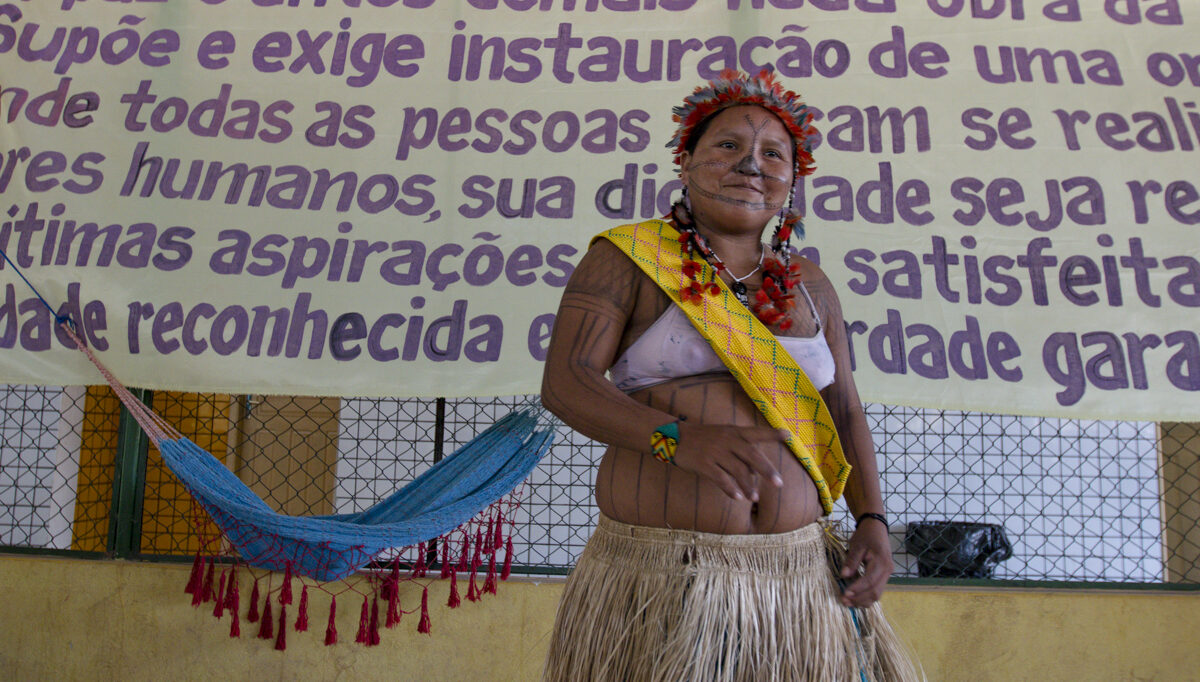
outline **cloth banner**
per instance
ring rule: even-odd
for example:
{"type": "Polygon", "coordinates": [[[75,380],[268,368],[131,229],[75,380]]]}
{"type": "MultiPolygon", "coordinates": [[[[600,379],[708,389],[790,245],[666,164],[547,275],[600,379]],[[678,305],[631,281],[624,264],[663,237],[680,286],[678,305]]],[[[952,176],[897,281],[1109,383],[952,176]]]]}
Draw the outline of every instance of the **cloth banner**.
{"type": "MultiPolygon", "coordinates": [[[[130,386],[224,392],[376,396],[525,394],[537,391],[557,301],[590,236],[610,226],[663,215],[680,188],[668,150],[671,105],[722,69],[775,70],[812,105],[821,137],[814,151],[819,171],[797,186],[809,233],[802,251],[824,269],[842,298],[861,395],[868,401],[993,412],[1130,419],[1200,420],[1200,173],[1200,2],[1190,0],[423,0],[39,0],[0,3],[0,247],[58,311],[72,314],[92,349],[130,386]]],[[[59,385],[99,380],[10,264],[0,268],[0,382],[59,385]]]]}

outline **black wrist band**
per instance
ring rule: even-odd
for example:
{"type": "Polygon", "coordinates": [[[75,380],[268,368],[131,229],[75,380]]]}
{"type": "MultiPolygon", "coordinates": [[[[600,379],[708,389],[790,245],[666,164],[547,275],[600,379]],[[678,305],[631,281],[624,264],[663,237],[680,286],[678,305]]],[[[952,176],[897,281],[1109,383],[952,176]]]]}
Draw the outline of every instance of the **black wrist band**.
{"type": "Polygon", "coordinates": [[[886,518],[883,514],[867,512],[869,513],[864,513],[858,516],[856,520],[856,529],[862,524],[864,520],[870,519],[874,519],[882,523],[886,527],[888,527],[888,522],[886,518]]]}

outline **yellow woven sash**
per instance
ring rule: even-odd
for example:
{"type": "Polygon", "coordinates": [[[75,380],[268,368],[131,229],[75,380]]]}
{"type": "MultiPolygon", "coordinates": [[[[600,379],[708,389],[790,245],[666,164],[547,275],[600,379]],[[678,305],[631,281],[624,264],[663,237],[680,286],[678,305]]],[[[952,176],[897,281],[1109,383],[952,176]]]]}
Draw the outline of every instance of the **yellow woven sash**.
{"type": "Polygon", "coordinates": [[[683,281],[683,249],[678,240],[679,233],[665,221],[651,221],[614,228],[597,236],[609,240],[627,255],[682,309],[773,427],[785,429],[792,435],[786,443],[815,482],[825,514],[830,513],[834,502],[841,494],[852,468],[845,459],[829,410],[808,377],[767,328],[737,300],[712,267],[705,263],[695,280],[702,283],[717,282],[721,292],[715,296],[705,294],[700,302],[683,302],[679,294],[683,281]]]}

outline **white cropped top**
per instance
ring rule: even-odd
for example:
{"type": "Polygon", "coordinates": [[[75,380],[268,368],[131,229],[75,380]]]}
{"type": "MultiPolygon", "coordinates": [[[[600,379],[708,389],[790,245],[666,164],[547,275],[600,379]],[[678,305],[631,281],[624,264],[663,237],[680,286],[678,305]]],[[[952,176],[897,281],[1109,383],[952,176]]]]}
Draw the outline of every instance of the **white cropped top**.
{"type": "MultiPolygon", "coordinates": [[[[671,305],[626,351],[610,370],[612,382],[622,391],[628,393],[677,378],[728,371],[709,344],[694,327],[678,305],[671,305]]],[[[833,383],[835,372],[834,359],[824,335],[819,315],[806,288],[800,282],[800,287],[817,323],[817,332],[811,337],[776,336],[782,346],[804,371],[817,390],[821,390],[833,383]]]]}

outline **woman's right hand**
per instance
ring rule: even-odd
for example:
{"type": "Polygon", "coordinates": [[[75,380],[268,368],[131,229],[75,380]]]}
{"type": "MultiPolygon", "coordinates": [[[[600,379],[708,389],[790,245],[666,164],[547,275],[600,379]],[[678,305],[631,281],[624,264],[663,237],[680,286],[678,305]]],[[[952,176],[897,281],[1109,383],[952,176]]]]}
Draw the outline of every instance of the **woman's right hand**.
{"type": "Polygon", "coordinates": [[[775,487],[783,486],[783,478],[768,456],[788,439],[787,431],[766,427],[743,427],[728,425],[709,425],[679,421],[680,436],[674,460],[679,468],[711,481],[732,499],[758,501],[758,477],[771,481],[775,487]]]}
{"type": "MultiPolygon", "coordinates": [[[[602,239],[591,247],[574,272],[563,294],[546,360],[542,394],[543,404],[572,428],[593,439],[636,452],[646,452],[652,428],[676,419],[674,415],[655,409],[622,393],[603,374],[612,365],[642,286],[654,286],[638,267],[612,243],[602,239]]],[[[782,486],[780,473],[768,458],[786,439],[784,432],[768,427],[745,427],[680,421],[680,439],[674,462],[681,468],[712,482],[731,498],[756,500],[758,476],[782,486]]]]}

